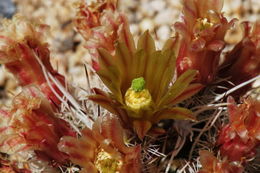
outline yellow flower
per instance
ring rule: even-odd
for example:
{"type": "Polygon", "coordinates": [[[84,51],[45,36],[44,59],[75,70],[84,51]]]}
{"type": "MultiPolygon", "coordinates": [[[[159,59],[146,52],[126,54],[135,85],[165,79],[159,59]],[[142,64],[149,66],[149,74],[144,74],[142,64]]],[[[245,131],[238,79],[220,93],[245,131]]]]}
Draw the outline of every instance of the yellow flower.
{"type": "Polygon", "coordinates": [[[133,146],[129,147],[125,145],[124,138],[124,130],[119,122],[119,119],[113,116],[109,115],[105,115],[104,117],[100,117],[93,125],[93,129],[86,128],[82,130],[82,136],[78,138],[67,136],[62,137],[58,146],[59,150],[64,152],[68,155],[70,160],[74,163],[82,167],[80,173],[139,173],[141,169],[140,164],[140,158],[141,146],[133,146]]]}
{"type": "Polygon", "coordinates": [[[203,85],[197,84],[190,84],[197,73],[195,70],[189,70],[179,77],[172,83],[175,72],[175,56],[173,50],[174,38],[168,41],[162,50],[156,50],[154,42],[152,38],[148,32],[145,32],[138,41],[138,45],[136,48],[131,35],[127,33],[128,40],[118,42],[115,47],[115,54],[110,54],[106,49],[98,49],[99,55],[100,55],[99,62],[100,69],[97,72],[101,79],[111,92],[112,93],[106,93],[98,89],[95,89],[96,95],[88,97],[89,98],[120,117],[125,127],[133,128],[141,140],[151,127],[162,119],[171,119],[194,120],[195,118],[190,110],[175,106],[178,103],[190,97],[201,89],[203,85]]]}

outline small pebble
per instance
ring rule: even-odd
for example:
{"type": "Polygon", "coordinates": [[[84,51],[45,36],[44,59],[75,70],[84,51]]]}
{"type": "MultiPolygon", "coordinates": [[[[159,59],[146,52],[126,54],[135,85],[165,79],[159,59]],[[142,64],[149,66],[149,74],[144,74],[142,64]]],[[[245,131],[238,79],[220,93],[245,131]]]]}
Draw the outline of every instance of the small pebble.
{"type": "Polygon", "coordinates": [[[171,24],[174,20],[174,14],[172,10],[173,9],[165,9],[165,10],[157,14],[154,20],[155,22],[155,24],[160,25],[167,24],[171,24]]]}
{"type": "Polygon", "coordinates": [[[151,5],[147,3],[143,3],[145,4],[142,4],[140,8],[141,12],[144,16],[151,17],[153,16],[155,12],[151,6],[151,5]]]}
{"type": "Polygon", "coordinates": [[[142,20],[140,24],[141,31],[143,32],[147,30],[148,30],[152,31],[154,27],[154,24],[152,20],[148,18],[146,18],[142,20]]]}
{"type": "Polygon", "coordinates": [[[166,2],[161,0],[153,0],[150,4],[153,10],[158,11],[164,10],[165,6],[166,6],[166,2]]]}
{"type": "Polygon", "coordinates": [[[164,41],[168,39],[170,36],[170,31],[171,33],[170,28],[168,25],[162,25],[162,27],[161,25],[157,31],[157,35],[161,36],[160,37],[160,40],[164,41]]]}

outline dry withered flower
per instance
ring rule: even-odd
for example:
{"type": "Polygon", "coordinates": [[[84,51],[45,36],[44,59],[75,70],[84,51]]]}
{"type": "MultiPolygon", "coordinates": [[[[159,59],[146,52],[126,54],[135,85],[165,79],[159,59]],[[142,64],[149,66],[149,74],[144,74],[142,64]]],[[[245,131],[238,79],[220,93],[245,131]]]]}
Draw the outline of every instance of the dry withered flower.
{"type": "Polygon", "coordinates": [[[80,165],[83,169],[79,172],[84,173],[96,173],[100,172],[105,173],[140,173],[140,156],[141,146],[126,146],[124,139],[124,130],[120,124],[118,119],[110,115],[105,115],[104,117],[100,117],[94,124],[92,129],[86,128],[82,130],[82,135],[80,138],[70,137],[66,136],[62,138],[59,144],[59,149],[69,155],[69,159],[76,164],[80,165]]]}
{"type": "MultiPolygon", "coordinates": [[[[189,70],[184,73],[170,86],[170,84],[173,78],[175,69],[175,56],[173,51],[168,49],[170,41],[168,42],[163,50],[156,50],[154,42],[152,38],[148,32],[145,32],[139,39],[137,48],[134,47],[134,50],[128,48],[125,42],[118,42],[116,46],[116,51],[115,55],[111,55],[106,49],[98,49],[100,56],[99,60],[100,68],[97,73],[106,86],[108,87],[111,93],[106,93],[98,89],[95,89],[96,95],[89,98],[120,117],[126,127],[131,125],[141,140],[144,136],[153,125],[163,119],[172,119],[195,120],[190,110],[182,107],[174,106],[178,103],[190,97],[201,89],[203,85],[197,84],[190,84],[196,74],[196,70],[189,70]]],[[[133,38],[130,34],[128,37],[133,38]]]]}
{"type": "Polygon", "coordinates": [[[179,35],[181,36],[180,41],[179,51],[177,55],[177,69],[178,75],[182,74],[188,69],[195,69],[199,71],[197,82],[198,81],[205,84],[211,83],[215,76],[218,69],[220,56],[221,52],[225,46],[224,36],[227,31],[233,24],[235,20],[234,19],[228,22],[221,12],[223,5],[223,0],[183,0],[183,12],[182,21],[174,23],[174,28],[179,35]]]}
{"type": "MultiPolygon", "coordinates": [[[[50,53],[48,48],[48,44],[44,40],[44,35],[49,26],[41,24],[34,24],[30,22],[21,16],[17,15],[10,20],[6,19],[2,22],[3,25],[0,31],[0,63],[4,64],[7,69],[16,76],[21,86],[26,86],[32,84],[38,86],[48,99],[50,102],[54,102],[56,105],[60,105],[60,101],[55,94],[54,94],[47,81],[42,68],[39,62],[40,61],[49,72],[59,81],[64,84],[64,77],[56,72],[52,67],[49,60],[50,58],[50,53]]],[[[59,91],[54,83],[50,82],[57,94],[61,95],[61,92],[59,91]]]]}
{"type": "Polygon", "coordinates": [[[63,120],[55,117],[54,112],[50,104],[43,96],[37,88],[33,87],[24,88],[23,92],[13,98],[12,106],[8,109],[1,109],[0,114],[1,125],[0,128],[0,150],[2,153],[6,153],[10,155],[17,155],[21,152],[26,151],[33,150],[39,159],[46,160],[50,162],[54,162],[59,163],[65,162],[67,156],[63,153],[58,150],[57,145],[61,137],[65,135],[69,135],[73,136],[75,135],[66,122],[63,120]]]}
{"type": "Polygon", "coordinates": [[[245,162],[246,160],[254,157],[256,153],[256,149],[260,144],[260,116],[259,118],[260,110],[260,102],[251,98],[245,99],[243,104],[237,106],[233,98],[229,97],[227,102],[231,104],[228,107],[229,119],[229,123],[222,128],[217,142],[220,146],[220,150],[222,157],[226,156],[230,161],[234,161],[245,162]]]}
{"type": "MultiPolygon", "coordinates": [[[[222,66],[223,69],[221,70],[219,75],[222,77],[230,77],[230,81],[237,85],[250,79],[260,74],[260,23],[259,21],[253,24],[252,24],[248,22],[244,22],[240,25],[243,29],[243,35],[242,39],[225,57],[225,61],[222,66]]],[[[235,94],[240,95],[244,94],[243,90],[238,90],[240,91],[235,94]]],[[[245,92],[249,89],[244,87],[245,92]]]]}

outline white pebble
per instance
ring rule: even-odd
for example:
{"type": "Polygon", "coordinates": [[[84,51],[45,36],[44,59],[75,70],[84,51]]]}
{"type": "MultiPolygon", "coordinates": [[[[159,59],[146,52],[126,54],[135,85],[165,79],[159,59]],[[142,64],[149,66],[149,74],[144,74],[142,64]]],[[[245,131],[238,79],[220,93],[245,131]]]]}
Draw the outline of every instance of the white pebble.
{"type": "Polygon", "coordinates": [[[155,24],[160,25],[166,24],[173,23],[175,18],[174,17],[174,13],[172,9],[167,9],[163,11],[162,12],[157,14],[155,18],[155,24]]]}
{"type": "Polygon", "coordinates": [[[143,33],[145,31],[148,30],[152,31],[154,27],[154,24],[152,20],[147,18],[146,18],[142,20],[140,24],[140,26],[143,33]]]}
{"type": "Polygon", "coordinates": [[[154,15],[155,11],[155,9],[154,11],[150,4],[146,3],[142,3],[144,4],[141,4],[141,8],[140,6],[142,14],[145,16],[152,17],[154,15]]]}
{"type": "Polygon", "coordinates": [[[137,24],[130,24],[130,30],[132,34],[138,34],[139,30],[139,28],[137,24]]]}
{"type": "Polygon", "coordinates": [[[166,5],[166,2],[162,0],[153,0],[150,4],[152,8],[156,11],[160,11],[164,9],[166,5]]]}
{"type": "Polygon", "coordinates": [[[165,25],[164,25],[160,26],[160,27],[157,31],[157,35],[160,39],[160,40],[164,41],[168,39],[170,36],[170,30],[169,26],[165,25]]]}

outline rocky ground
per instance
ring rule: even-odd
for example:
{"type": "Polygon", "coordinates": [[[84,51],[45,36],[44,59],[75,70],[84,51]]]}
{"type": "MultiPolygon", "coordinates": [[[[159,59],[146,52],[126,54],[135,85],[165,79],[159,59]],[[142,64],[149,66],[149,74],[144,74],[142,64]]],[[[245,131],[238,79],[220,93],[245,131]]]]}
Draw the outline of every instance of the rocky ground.
{"type": "MultiPolygon", "coordinates": [[[[75,11],[73,3],[77,0],[70,1],[62,0],[13,0],[0,0],[0,11],[1,17],[10,17],[16,12],[21,14],[32,20],[41,21],[51,26],[51,30],[49,38],[47,39],[50,44],[50,48],[52,52],[52,62],[59,72],[66,75],[69,80],[83,88],[86,84],[84,69],[82,62],[88,61],[89,57],[81,37],[74,30],[72,20],[75,14],[75,11]]],[[[181,0],[124,0],[119,2],[121,10],[125,12],[130,22],[130,28],[135,37],[136,37],[146,30],[149,29],[157,41],[158,47],[162,46],[166,39],[173,35],[172,24],[179,19],[181,8],[181,0]]],[[[225,0],[224,11],[227,16],[240,18],[252,21],[255,21],[260,15],[260,1],[256,0],[225,0]]],[[[13,90],[17,87],[13,80],[7,80],[12,77],[6,73],[1,67],[0,69],[0,86],[7,91],[13,90]]],[[[232,31],[230,38],[229,36],[230,43],[234,43],[238,42],[240,38],[239,31],[232,31]]],[[[89,4],[91,0],[86,0],[89,4]]]]}

